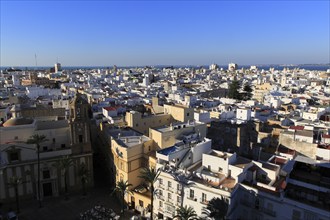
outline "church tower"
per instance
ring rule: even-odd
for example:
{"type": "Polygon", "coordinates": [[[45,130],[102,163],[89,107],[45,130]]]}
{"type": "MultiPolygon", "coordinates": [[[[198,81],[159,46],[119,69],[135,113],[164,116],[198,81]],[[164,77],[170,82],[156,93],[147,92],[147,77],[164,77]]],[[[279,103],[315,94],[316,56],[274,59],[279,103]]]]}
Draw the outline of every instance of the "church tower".
{"type": "Polygon", "coordinates": [[[75,97],[70,101],[70,117],[69,122],[70,126],[71,146],[73,154],[78,154],[91,152],[90,125],[90,118],[89,116],[91,111],[90,106],[85,97],[81,93],[77,92],[75,97]]]}

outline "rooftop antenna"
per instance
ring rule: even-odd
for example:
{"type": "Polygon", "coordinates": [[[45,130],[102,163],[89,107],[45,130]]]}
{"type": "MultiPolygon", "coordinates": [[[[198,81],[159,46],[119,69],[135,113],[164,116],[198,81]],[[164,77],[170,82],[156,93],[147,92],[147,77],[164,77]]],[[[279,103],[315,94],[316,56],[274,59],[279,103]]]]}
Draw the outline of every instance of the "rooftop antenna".
{"type": "Polygon", "coordinates": [[[36,70],[37,68],[37,56],[35,52],[35,60],[36,70]]]}

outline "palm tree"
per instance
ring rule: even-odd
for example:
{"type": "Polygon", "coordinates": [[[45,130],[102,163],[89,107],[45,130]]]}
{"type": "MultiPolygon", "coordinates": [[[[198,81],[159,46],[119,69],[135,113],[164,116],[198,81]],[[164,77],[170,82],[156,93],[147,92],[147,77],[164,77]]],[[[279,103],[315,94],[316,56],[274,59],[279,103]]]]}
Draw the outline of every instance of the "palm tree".
{"type": "Polygon", "coordinates": [[[132,191],[128,189],[133,184],[129,184],[128,181],[124,182],[125,181],[121,180],[119,181],[118,181],[114,190],[113,189],[113,193],[115,192],[119,193],[121,202],[121,207],[122,209],[121,211],[123,214],[124,210],[124,201],[125,203],[124,198],[126,193],[133,193],[132,191]]]}
{"type": "Polygon", "coordinates": [[[208,217],[213,218],[216,220],[222,220],[226,219],[227,211],[228,213],[229,201],[225,197],[221,196],[221,198],[217,197],[210,200],[206,208],[204,208],[203,214],[207,216],[208,217]]]}
{"type": "Polygon", "coordinates": [[[36,135],[32,135],[27,141],[27,144],[34,144],[36,145],[37,157],[37,168],[38,172],[37,177],[38,181],[37,185],[38,193],[37,191],[38,195],[39,207],[42,207],[40,192],[40,144],[41,144],[49,140],[45,138],[47,137],[44,135],[34,134],[36,135]]]}
{"type": "Polygon", "coordinates": [[[153,168],[147,167],[149,168],[145,168],[141,171],[141,175],[138,177],[141,178],[150,186],[149,190],[151,194],[151,206],[150,219],[153,220],[153,209],[154,195],[155,187],[154,189],[154,184],[156,181],[160,173],[160,170],[156,170],[156,169],[152,167],[153,168]]]}
{"type": "Polygon", "coordinates": [[[74,166],[74,161],[71,157],[67,156],[64,156],[56,162],[54,166],[60,170],[62,172],[63,172],[64,179],[65,191],[65,200],[68,200],[68,186],[67,179],[69,168],[72,166],[74,166]]]}
{"type": "Polygon", "coordinates": [[[79,168],[78,174],[80,178],[82,186],[83,191],[83,195],[86,195],[86,186],[85,186],[88,181],[90,174],[90,173],[85,164],[86,163],[81,163],[80,170],[79,168]]]}
{"type": "Polygon", "coordinates": [[[8,184],[7,182],[8,187],[13,188],[14,188],[16,202],[16,206],[17,212],[18,213],[20,212],[19,203],[19,198],[18,189],[19,185],[23,184],[22,178],[20,178],[16,176],[11,176],[13,177],[10,177],[8,184]]]}
{"type": "Polygon", "coordinates": [[[196,220],[198,219],[197,215],[195,211],[192,207],[184,206],[185,207],[180,206],[182,207],[177,208],[176,213],[177,211],[177,215],[176,215],[172,218],[179,220],[196,220]]]}

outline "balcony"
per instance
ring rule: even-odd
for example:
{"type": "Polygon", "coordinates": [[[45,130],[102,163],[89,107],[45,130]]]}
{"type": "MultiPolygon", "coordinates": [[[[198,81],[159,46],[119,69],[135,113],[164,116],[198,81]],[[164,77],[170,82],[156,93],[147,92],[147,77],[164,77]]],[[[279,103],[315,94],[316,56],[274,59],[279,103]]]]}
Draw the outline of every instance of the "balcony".
{"type": "Polygon", "coordinates": [[[181,189],[177,189],[176,192],[176,194],[181,195],[182,194],[182,190],[181,189]]]}
{"type": "Polygon", "coordinates": [[[158,195],[158,199],[161,200],[165,201],[164,200],[164,196],[162,195],[158,195]]]}
{"type": "Polygon", "coordinates": [[[172,204],[174,204],[174,201],[170,198],[168,198],[166,202],[172,204]]]}
{"type": "Polygon", "coordinates": [[[200,199],[200,203],[206,205],[210,202],[205,199],[200,199]]]}
{"type": "Polygon", "coordinates": [[[174,188],[170,187],[168,187],[167,190],[173,193],[175,192],[174,188]]]}
{"type": "Polygon", "coordinates": [[[187,197],[187,199],[195,201],[197,201],[197,198],[195,197],[187,197]]]}
{"type": "Polygon", "coordinates": [[[158,187],[162,189],[166,189],[165,188],[164,184],[159,184],[158,187]]]}

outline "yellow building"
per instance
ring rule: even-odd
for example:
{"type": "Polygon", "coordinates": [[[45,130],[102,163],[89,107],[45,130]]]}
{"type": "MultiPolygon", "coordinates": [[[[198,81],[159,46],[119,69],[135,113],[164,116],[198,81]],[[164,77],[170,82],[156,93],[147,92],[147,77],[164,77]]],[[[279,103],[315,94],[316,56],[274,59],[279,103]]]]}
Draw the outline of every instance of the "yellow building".
{"type": "Polygon", "coordinates": [[[148,128],[158,127],[163,126],[169,124],[173,122],[173,117],[169,114],[161,114],[155,115],[143,116],[142,113],[135,111],[131,111],[126,113],[126,117],[125,119],[128,126],[133,129],[143,134],[148,136],[149,134],[149,130],[148,128]]]}
{"type": "MultiPolygon", "coordinates": [[[[148,128],[154,128],[163,126],[168,125],[176,121],[182,122],[193,121],[194,119],[194,112],[193,108],[188,108],[183,106],[177,105],[163,105],[164,113],[157,114],[145,116],[141,113],[136,111],[131,111],[126,113],[125,119],[128,126],[135,130],[148,136],[149,132],[148,128]]],[[[155,105],[152,106],[155,108],[155,105]]],[[[156,105],[157,107],[161,106],[156,105]]]]}
{"type": "Polygon", "coordinates": [[[149,162],[149,155],[152,155],[154,151],[153,140],[144,135],[128,136],[120,136],[116,138],[112,137],[111,140],[111,150],[113,154],[114,164],[116,168],[116,182],[123,180],[125,182],[127,180],[129,184],[133,184],[129,189],[135,192],[132,194],[127,194],[125,199],[132,209],[133,208],[139,211],[143,214],[145,214],[147,209],[150,204],[150,192],[147,191],[143,185],[143,180],[138,177],[143,169],[148,166],[149,162]]]}
{"type": "Polygon", "coordinates": [[[206,132],[207,128],[206,124],[194,122],[194,115],[193,108],[189,108],[177,105],[168,105],[160,106],[157,99],[153,99],[153,114],[146,116],[139,112],[135,111],[127,112],[125,119],[128,127],[143,134],[127,134],[124,132],[118,135],[111,137],[111,149],[113,156],[114,165],[116,170],[116,182],[121,180],[126,181],[132,185],[133,194],[127,194],[125,198],[130,207],[140,211],[143,216],[147,214],[150,208],[151,196],[150,192],[146,188],[143,179],[139,178],[141,171],[147,167],[156,167],[156,150],[172,146],[178,141],[176,139],[181,137],[181,135],[194,132],[198,134],[202,137],[206,137],[206,132]]]}
{"type": "Polygon", "coordinates": [[[253,92],[253,99],[255,99],[259,102],[263,103],[264,99],[264,96],[270,92],[272,88],[272,85],[269,83],[263,83],[265,84],[257,85],[256,86],[253,92]]]}

